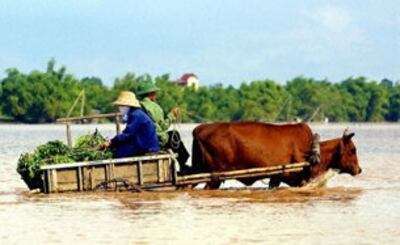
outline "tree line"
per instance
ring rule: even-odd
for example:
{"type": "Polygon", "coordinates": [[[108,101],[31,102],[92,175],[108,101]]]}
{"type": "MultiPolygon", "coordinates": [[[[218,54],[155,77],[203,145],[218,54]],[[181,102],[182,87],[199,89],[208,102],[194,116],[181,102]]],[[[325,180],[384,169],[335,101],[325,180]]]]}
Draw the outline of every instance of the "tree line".
{"type": "Polygon", "coordinates": [[[147,82],[155,83],[161,90],[158,94],[158,101],[166,112],[176,106],[181,108],[183,122],[234,121],[241,120],[274,121],[292,121],[296,120],[311,121],[320,121],[328,119],[335,122],[347,121],[356,122],[364,122],[399,121],[400,113],[400,84],[386,79],[379,82],[369,80],[364,77],[349,78],[338,83],[334,83],[327,80],[317,80],[312,78],[298,77],[288,81],[284,85],[272,80],[257,80],[243,83],[238,87],[220,85],[202,86],[197,90],[193,88],[180,86],[172,82],[168,74],[153,77],[147,74],[139,75],[128,73],[121,77],[116,78],[112,87],[105,86],[100,78],[94,77],[87,77],[80,79],[68,73],[64,65],[57,70],[54,58],[48,62],[46,71],[34,70],[27,74],[21,72],[15,68],[6,69],[6,77],[0,81],[0,114],[4,117],[9,117],[16,121],[28,123],[40,123],[53,122],[58,118],[67,116],[77,97],[83,89],[87,98],[83,108],[76,106],[69,115],[76,116],[83,110],[85,115],[97,113],[107,113],[117,111],[112,102],[122,90],[136,91],[140,83],[147,82]]]}

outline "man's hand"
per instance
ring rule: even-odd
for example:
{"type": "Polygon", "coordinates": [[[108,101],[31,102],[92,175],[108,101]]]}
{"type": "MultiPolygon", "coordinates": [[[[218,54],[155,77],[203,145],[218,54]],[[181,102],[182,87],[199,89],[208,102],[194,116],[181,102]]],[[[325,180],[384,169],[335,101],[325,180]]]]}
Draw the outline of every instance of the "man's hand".
{"type": "Polygon", "coordinates": [[[106,149],[110,147],[110,141],[106,140],[107,141],[102,142],[99,147],[101,149],[106,149]]]}
{"type": "Polygon", "coordinates": [[[180,113],[180,108],[178,107],[174,107],[171,111],[171,112],[176,118],[180,113]]]}

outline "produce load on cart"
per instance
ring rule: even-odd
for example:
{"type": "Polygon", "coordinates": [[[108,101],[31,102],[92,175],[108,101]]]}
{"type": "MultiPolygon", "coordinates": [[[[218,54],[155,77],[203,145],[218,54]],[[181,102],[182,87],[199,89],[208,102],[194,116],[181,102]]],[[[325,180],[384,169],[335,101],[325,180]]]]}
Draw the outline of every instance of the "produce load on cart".
{"type": "Polygon", "coordinates": [[[42,187],[41,171],[40,166],[87,161],[110,159],[114,156],[110,149],[102,149],[101,144],[106,140],[96,129],[96,133],[84,135],[78,138],[76,142],[73,146],[68,146],[59,140],[51,141],[39,146],[31,153],[25,153],[20,156],[17,167],[17,171],[31,190],[42,187]]]}

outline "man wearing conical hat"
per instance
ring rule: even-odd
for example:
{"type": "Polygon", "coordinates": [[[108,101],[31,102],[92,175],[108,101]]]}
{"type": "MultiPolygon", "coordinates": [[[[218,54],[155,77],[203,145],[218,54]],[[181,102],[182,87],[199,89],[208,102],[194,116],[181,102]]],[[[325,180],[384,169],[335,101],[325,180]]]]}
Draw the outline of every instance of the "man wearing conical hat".
{"type": "Polygon", "coordinates": [[[180,173],[182,174],[188,171],[189,167],[185,165],[186,162],[189,156],[189,154],[181,139],[179,134],[176,130],[168,131],[169,128],[174,119],[178,116],[179,112],[179,108],[176,107],[172,109],[170,113],[168,113],[166,117],[163,110],[160,105],[156,101],[157,97],[157,93],[160,89],[152,82],[142,82],[139,86],[137,92],[138,96],[142,98],[140,102],[142,107],[144,111],[153,121],[155,125],[157,132],[158,138],[160,143],[160,147],[168,149],[172,149],[175,153],[179,153],[177,159],[179,163],[180,167],[180,173]]]}
{"type": "Polygon", "coordinates": [[[136,156],[151,152],[158,152],[160,149],[157,134],[154,124],[147,114],[142,110],[139,102],[134,93],[127,91],[123,91],[118,98],[113,104],[118,106],[119,110],[123,117],[123,122],[127,124],[122,133],[117,135],[109,141],[109,146],[113,148],[115,152],[115,158],[136,156]]]}

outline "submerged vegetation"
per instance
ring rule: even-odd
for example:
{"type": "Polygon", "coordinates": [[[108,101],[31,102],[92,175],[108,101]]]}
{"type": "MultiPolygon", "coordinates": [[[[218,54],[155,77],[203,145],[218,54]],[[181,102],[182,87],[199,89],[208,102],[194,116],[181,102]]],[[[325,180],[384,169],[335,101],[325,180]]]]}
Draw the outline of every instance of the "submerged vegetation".
{"type": "Polygon", "coordinates": [[[94,134],[84,135],[78,138],[76,143],[72,148],[66,145],[62,142],[57,140],[48,142],[48,143],[38,146],[33,153],[25,153],[20,156],[17,167],[17,171],[21,176],[30,189],[41,188],[42,184],[40,173],[40,167],[46,165],[87,161],[108,159],[112,158],[112,150],[104,150],[100,149],[100,144],[106,139],[96,131],[94,134]]]}
{"type": "Polygon", "coordinates": [[[331,121],[375,122],[386,121],[400,121],[400,84],[386,79],[379,81],[371,81],[364,77],[350,78],[338,83],[334,83],[327,80],[319,80],[303,77],[297,77],[283,84],[270,80],[260,80],[242,83],[238,88],[219,84],[211,86],[203,86],[196,90],[192,88],[178,86],[170,81],[169,75],[161,75],[154,78],[147,74],[138,76],[132,73],[128,73],[120,78],[116,78],[112,87],[105,86],[100,78],[90,77],[79,79],[66,72],[66,68],[55,69],[55,60],[50,60],[45,71],[33,71],[27,74],[20,72],[17,68],[7,69],[5,78],[0,81],[0,115],[22,122],[33,123],[53,122],[57,118],[66,116],[77,97],[84,89],[86,97],[86,102],[83,108],[76,107],[70,115],[76,115],[83,110],[85,114],[98,113],[106,113],[115,111],[112,102],[121,90],[130,90],[135,92],[141,82],[152,82],[161,88],[158,98],[159,103],[168,111],[174,106],[178,106],[182,109],[184,122],[224,121],[242,120],[291,121],[298,119],[313,121],[319,121],[327,118],[331,121]]]}

